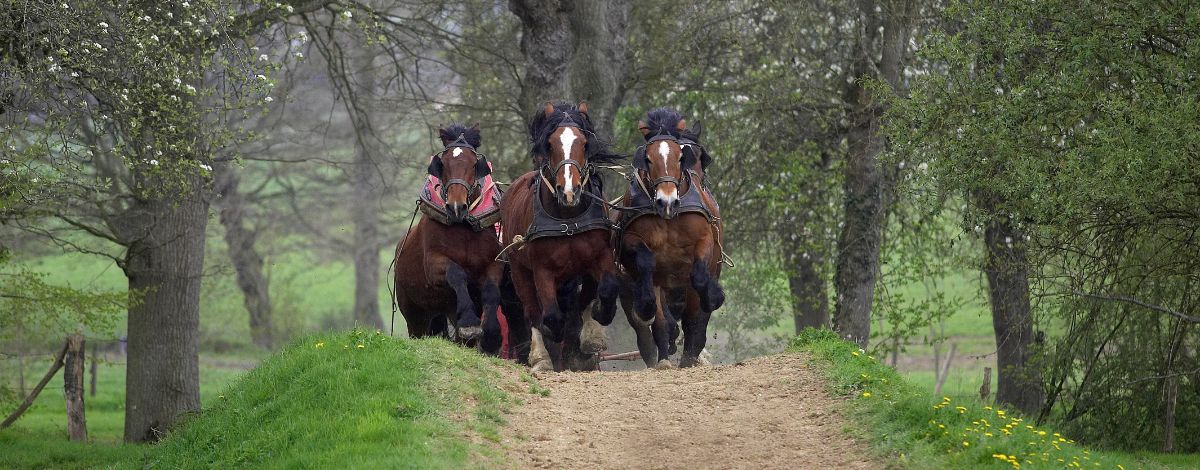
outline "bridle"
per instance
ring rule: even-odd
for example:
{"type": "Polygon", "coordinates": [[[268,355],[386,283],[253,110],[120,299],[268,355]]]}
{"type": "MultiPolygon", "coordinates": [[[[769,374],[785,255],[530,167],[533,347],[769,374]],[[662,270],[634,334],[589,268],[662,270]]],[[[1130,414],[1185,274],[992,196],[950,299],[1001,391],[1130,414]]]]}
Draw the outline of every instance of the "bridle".
{"type": "Polygon", "coordinates": [[[646,144],[638,148],[637,154],[635,155],[633,165],[638,175],[636,179],[644,192],[648,195],[652,195],[662,183],[673,183],[678,188],[682,188],[685,182],[690,186],[692,181],[690,169],[684,168],[681,161],[681,179],[668,175],[663,176],[650,180],[648,165],[642,165],[643,161],[648,158],[647,153],[652,143],[663,141],[672,141],[681,147],[681,160],[683,151],[692,146],[694,152],[698,145],[694,140],[683,138],[677,138],[667,133],[660,133],[647,140],[646,144]]]}
{"type": "MultiPolygon", "coordinates": [[[[552,177],[567,166],[572,166],[581,174],[580,191],[584,192],[591,175],[594,171],[594,167],[591,163],[583,164],[571,159],[569,155],[564,155],[564,159],[556,164],[551,165],[548,158],[544,164],[539,168],[539,173],[546,186],[551,192],[555,199],[559,198],[558,190],[553,182],[552,177]]],[[[583,130],[581,126],[575,122],[565,111],[564,114],[564,120],[557,125],[557,128],[569,127],[573,128],[586,136],[589,132],[583,130]]]]}
{"type": "MultiPolygon", "coordinates": [[[[477,179],[473,185],[468,184],[466,180],[459,178],[452,178],[447,180],[441,180],[438,190],[442,201],[447,201],[449,188],[454,185],[459,185],[464,187],[468,193],[468,203],[471,208],[478,204],[478,199],[482,191],[482,182],[477,179]]],[[[454,148],[462,148],[471,150],[476,156],[476,162],[486,159],[485,155],[481,153],[473,146],[466,141],[465,134],[460,134],[456,140],[446,145],[442,150],[432,157],[441,159],[446,152],[454,148]]]]}

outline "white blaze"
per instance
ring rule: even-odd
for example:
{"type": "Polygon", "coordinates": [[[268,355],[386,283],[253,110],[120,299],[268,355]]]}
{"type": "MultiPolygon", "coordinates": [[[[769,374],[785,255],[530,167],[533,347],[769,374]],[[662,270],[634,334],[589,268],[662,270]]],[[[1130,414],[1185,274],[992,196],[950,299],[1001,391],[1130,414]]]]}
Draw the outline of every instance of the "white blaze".
{"type": "MultiPolygon", "coordinates": [[[[657,198],[668,204],[673,203],[678,197],[678,189],[676,185],[672,187],[669,192],[663,190],[661,184],[657,192],[657,198]]],[[[663,162],[664,169],[669,168],[668,159],[670,152],[670,147],[666,141],[661,141],[658,150],[663,162]]]]}
{"type": "Polygon", "coordinates": [[[453,151],[452,155],[456,157],[461,155],[462,153],[462,148],[460,147],[455,147],[453,150],[453,151]]]}
{"type": "MultiPolygon", "coordinates": [[[[562,151],[565,159],[569,159],[571,154],[571,149],[577,137],[572,128],[566,126],[560,136],[560,142],[562,147],[562,151]]],[[[573,192],[573,184],[571,178],[571,170],[574,165],[563,165],[565,186],[564,193],[569,194],[573,192]]]]}

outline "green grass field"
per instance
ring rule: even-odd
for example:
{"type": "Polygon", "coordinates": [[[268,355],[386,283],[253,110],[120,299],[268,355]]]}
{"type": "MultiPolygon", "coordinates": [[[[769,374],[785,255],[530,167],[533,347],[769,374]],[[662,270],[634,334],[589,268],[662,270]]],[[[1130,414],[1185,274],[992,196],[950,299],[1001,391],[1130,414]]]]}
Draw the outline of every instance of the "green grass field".
{"type": "Polygon", "coordinates": [[[892,369],[827,330],[807,330],[793,340],[789,350],[811,354],[816,368],[828,379],[831,393],[847,398],[846,411],[856,423],[854,431],[871,445],[876,454],[895,460],[905,468],[1111,468],[1125,469],[1196,468],[1200,465],[1200,456],[1145,453],[1132,454],[1089,449],[1049,429],[1037,426],[1002,409],[980,402],[977,398],[935,397],[922,386],[911,382],[892,369]]]}
{"type": "Polygon", "coordinates": [[[91,444],[67,443],[60,379],[48,386],[31,410],[11,428],[0,432],[0,468],[92,468],[96,467],[205,468],[251,467],[262,468],[455,468],[496,466],[500,456],[489,446],[475,444],[481,440],[498,440],[503,413],[525,389],[519,384],[517,366],[442,341],[396,339],[378,333],[359,330],[303,337],[249,372],[228,366],[248,358],[208,358],[201,372],[203,412],[189,419],[157,446],[122,445],[123,366],[114,363],[101,367],[96,397],[87,397],[87,413],[91,444]]]}

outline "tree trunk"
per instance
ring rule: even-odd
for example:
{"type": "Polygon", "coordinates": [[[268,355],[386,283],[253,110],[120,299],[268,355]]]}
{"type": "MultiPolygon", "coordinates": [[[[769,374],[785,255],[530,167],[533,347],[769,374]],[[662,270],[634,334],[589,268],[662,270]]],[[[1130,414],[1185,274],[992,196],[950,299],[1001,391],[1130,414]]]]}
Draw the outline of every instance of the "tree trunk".
{"type": "Polygon", "coordinates": [[[995,399],[997,403],[1011,406],[1029,415],[1036,413],[1040,408],[1043,398],[1040,371],[1031,362],[1035,342],[1027,272],[1028,268],[1022,233],[1010,220],[995,219],[988,224],[985,233],[987,256],[984,270],[988,279],[989,297],[997,346],[997,383],[995,399]]]}
{"type": "Polygon", "coordinates": [[[245,222],[246,208],[246,199],[239,190],[240,178],[236,171],[229,162],[214,162],[213,168],[215,191],[218,196],[219,219],[225,230],[225,239],[230,259],[236,273],[237,284],[243,295],[244,305],[249,315],[249,323],[251,338],[254,344],[264,349],[271,349],[273,345],[272,308],[269,293],[269,286],[263,271],[263,260],[255,248],[257,233],[247,227],[245,222]]]}
{"type": "Polygon", "coordinates": [[[570,24],[576,39],[576,51],[572,62],[570,91],[574,100],[588,102],[590,115],[600,137],[611,142],[614,136],[614,119],[625,93],[624,80],[627,67],[626,53],[628,46],[627,28],[630,20],[631,4],[629,0],[575,2],[570,13],[570,24]]]}
{"type": "Polygon", "coordinates": [[[370,112],[372,104],[365,99],[375,95],[376,81],[372,64],[374,56],[361,53],[355,60],[354,82],[361,101],[353,104],[347,102],[347,109],[351,116],[356,138],[355,158],[351,172],[353,197],[352,212],[354,227],[353,255],[355,268],[355,293],[354,320],[357,325],[374,329],[384,329],[384,323],[379,311],[379,274],[381,241],[379,235],[379,193],[383,188],[379,162],[378,141],[370,112]]]}
{"type": "Polygon", "coordinates": [[[84,396],[84,390],[85,342],[82,334],[77,333],[67,336],[67,351],[64,358],[64,375],[63,379],[66,410],[68,435],[71,441],[87,441],[87,434],[84,396]]]}
{"type": "Polygon", "coordinates": [[[797,248],[789,256],[792,261],[793,270],[789,277],[789,286],[793,299],[793,310],[795,331],[798,335],[804,328],[824,328],[829,326],[829,314],[825,280],[820,271],[823,261],[821,257],[797,248]]]}
{"type": "Polygon", "coordinates": [[[835,277],[837,304],[833,322],[835,329],[845,338],[867,348],[870,336],[870,323],[876,279],[879,268],[883,229],[892,186],[890,173],[883,171],[877,159],[884,148],[885,140],[879,133],[882,108],[870,95],[862,80],[875,77],[881,78],[898,91],[902,86],[903,58],[907,46],[910,24],[908,2],[902,1],[876,8],[875,2],[861,0],[859,6],[862,27],[856,49],[851,80],[847,88],[844,100],[848,109],[850,126],[847,136],[849,149],[844,172],[844,223],[839,238],[835,277]],[[880,56],[877,64],[874,58],[875,54],[880,56]]]}
{"type": "Polygon", "coordinates": [[[181,199],[163,195],[136,201],[135,206],[126,216],[126,225],[121,231],[130,234],[123,268],[127,276],[130,292],[140,296],[140,301],[130,305],[128,316],[128,349],[126,377],[125,442],[155,441],[162,437],[181,414],[196,411],[200,408],[198,377],[198,338],[199,308],[208,208],[198,177],[184,183],[191,187],[181,199]]]}
{"type": "Polygon", "coordinates": [[[571,9],[590,2],[573,2],[565,0],[510,0],[509,9],[521,20],[522,28],[520,48],[527,62],[521,88],[520,103],[522,112],[532,112],[540,102],[556,99],[569,100],[574,98],[570,93],[570,65],[576,51],[576,41],[571,26],[571,9]]]}

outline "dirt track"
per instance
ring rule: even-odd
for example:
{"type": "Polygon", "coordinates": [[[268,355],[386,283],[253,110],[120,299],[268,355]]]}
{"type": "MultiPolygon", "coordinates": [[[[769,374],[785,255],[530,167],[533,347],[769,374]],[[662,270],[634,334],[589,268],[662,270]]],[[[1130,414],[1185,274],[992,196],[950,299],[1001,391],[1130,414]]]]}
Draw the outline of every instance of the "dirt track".
{"type": "Polygon", "coordinates": [[[547,373],[538,375],[540,386],[551,390],[549,397],[529,394],[510,416],[504,446],[519,468],[589,469],[828,468],[880,468],[884,465],[867,457],[864,446],[844,434],[845,420],[834,411],[834,402],[824,393],[822,384],[800,355],[781,355],[754,359],[739,365],[702,367],[680,370],[646,370],[631,372],[547,373]]]}

